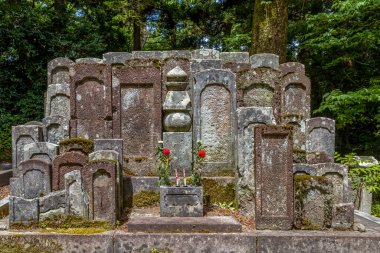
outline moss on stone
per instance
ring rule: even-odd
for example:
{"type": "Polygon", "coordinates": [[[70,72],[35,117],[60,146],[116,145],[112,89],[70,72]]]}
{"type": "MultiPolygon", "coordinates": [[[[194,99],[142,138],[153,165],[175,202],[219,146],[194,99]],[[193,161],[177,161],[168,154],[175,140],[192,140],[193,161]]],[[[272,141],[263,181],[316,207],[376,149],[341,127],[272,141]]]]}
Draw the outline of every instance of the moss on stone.
{"type": "Polygon", "coordinates": [[[84,228],[76,228],[58,229],[43,229],[39,230],[39,232],[44,233],[57,233],[68,234],[85,235],[102,233],[107,231],[110,229],[107,229],[99,227],[86,227],[84,228]]]}
{"type": "Polygon", "coordinates": [[[55,240],[40,238],[39,237],[37,241],[35,238],[25,238],[21,236],[15,235],[10,236],[4,236],[0,237],[0,251],[3,253],[42,253],[61,252],[63,249],[62,245],[55,241],[55,240]]]}
{"type": "Polygon", "coordinates": [[[228,183],[225,185],[220,184],[216,180],[207,178],[203,178],[202,181],[204,199],[204,203],[205,205],[210,207],[213,203],[230,203],[235,201],[235,185],[232,183],[228,183]]]}
{"type": "Polygon", "coordinates": [[[81,147],[84,153],[89,154],[94,151],[94,142],[91,140],[83,138],[73,138],[69,139],[66,139],[59,142],[59,146],[61,146],[64,148],[62,149],[67,149],[71,146],[73,146],[77,145],[81,147]]]}
{"type": "Polygon", "coordinates": [[[132,205],[138,207],[151,206],[155,206],[159,204],[160,196],[160,194],[156,192],[152,191],[141,191],[141,192],[134,194],[132,198],[132,205]]]}

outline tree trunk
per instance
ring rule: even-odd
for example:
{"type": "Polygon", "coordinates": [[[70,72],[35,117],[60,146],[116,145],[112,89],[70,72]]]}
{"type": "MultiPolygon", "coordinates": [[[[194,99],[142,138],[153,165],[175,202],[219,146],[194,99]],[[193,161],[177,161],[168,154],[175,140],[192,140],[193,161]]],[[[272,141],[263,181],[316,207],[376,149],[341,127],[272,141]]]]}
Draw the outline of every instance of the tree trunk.
{"type": "Polygon", "coordinates": [[[250,52],[250,54],[263,53],[271,53],[279,55],[280,63],[286,62],[287,24],[288,26],[288,0],[255,0],[253,20],[252,42],[250,52]]]}
{"type": "Polygon", "coordinates": [[[136,20],[133,24],[133,50],[136,51],[141,51],[142,47],[141,36],[141,26],[136,20]]]}

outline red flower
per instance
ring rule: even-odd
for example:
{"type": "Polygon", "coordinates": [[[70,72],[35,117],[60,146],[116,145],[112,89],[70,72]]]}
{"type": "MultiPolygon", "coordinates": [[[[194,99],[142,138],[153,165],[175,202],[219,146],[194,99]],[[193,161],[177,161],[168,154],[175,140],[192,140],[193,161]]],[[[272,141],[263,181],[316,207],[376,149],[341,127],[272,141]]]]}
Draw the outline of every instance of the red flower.
{"type": "Polygon", "coordinates": [[[203,149],[198,151],[198,156],[199,156],[203,158],[206,156],[206,153],[203,149]]]}
{"type": "Polygon", "coordinates": [[[163,149],[162,153],[163,151],[163,155],[168,156],[169,156],[171,151],[169,151],[171,150],[166,148],[164,149],[163,149]]]}

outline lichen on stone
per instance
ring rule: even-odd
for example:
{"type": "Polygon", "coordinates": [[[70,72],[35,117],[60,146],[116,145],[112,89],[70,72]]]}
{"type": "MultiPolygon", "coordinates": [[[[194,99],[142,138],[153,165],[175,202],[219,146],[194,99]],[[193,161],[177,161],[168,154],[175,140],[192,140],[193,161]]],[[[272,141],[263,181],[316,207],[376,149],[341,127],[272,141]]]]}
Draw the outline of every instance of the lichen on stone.
{"type": "Polygon", "coordinates": [[[134,194],[132,198],[132,205],[137,207],[152,206],[157,206],[159,203],[160,198],[160,194],[156,192],[152,191],[141,191],[141,192],[134,194]]]}
{"type": "Polygon", "coordinates": [[[72,146],[77,145],[81,147],[81,148],[85,154],[89,154],[93,152],[94,148],[94,141],[88,139],[82,138],[73,138],[69,139],[66,139],[59,142],[59,146],[62,147],[64,148],[62,149],[69,149],[71,145],[72,146]]]}

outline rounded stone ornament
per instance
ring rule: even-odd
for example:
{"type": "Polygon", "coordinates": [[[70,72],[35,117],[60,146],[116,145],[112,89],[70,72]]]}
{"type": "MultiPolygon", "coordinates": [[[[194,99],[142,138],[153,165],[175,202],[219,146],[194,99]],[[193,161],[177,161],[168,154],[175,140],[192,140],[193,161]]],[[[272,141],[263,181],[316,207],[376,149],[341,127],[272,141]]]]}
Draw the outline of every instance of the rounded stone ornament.
{"type": "Polygon", "coordinates": [[[190,130],[192,121],[190,116],[189,113],[183,112],[175,112],[169,114],[164,117],[164,127],[165,131],[170,132],[186,132],[190,130]]]}

